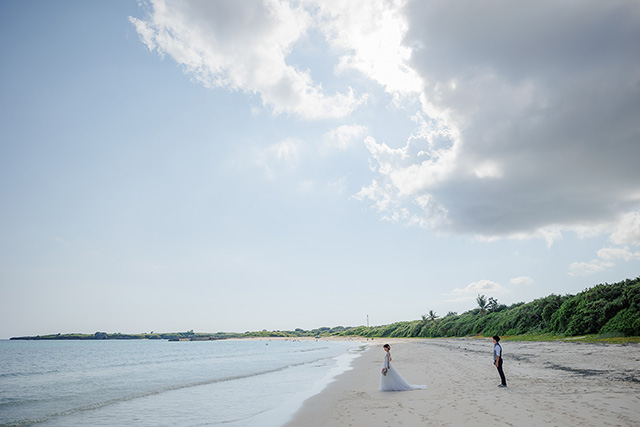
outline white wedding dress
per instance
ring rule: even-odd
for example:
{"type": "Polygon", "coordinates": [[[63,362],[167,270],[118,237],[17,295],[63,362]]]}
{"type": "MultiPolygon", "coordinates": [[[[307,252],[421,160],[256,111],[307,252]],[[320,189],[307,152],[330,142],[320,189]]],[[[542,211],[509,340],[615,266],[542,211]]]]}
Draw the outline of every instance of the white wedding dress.
{"type": "Polygon", "coordinates": [[[386,376],[381,373],[380,382],[380,391],[406,391],[411,390],[426,389],[427,385],[414,385],[407,382],[390,364],[390,352],[387,352],[385,356],[385,361],[382,368],[387,368],[386,376]]]}

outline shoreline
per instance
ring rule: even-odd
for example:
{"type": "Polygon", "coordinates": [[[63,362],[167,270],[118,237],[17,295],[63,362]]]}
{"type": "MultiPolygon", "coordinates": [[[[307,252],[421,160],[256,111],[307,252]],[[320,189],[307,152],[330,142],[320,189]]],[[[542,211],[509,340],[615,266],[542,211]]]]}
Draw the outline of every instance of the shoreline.
{"type": "Polygon", "coordinates": [[[497,424],[502,425],[533,426],[546,424],[557,425],[640,425],[640,344],[611,345],[568,342],[503,342],[505,372],[509,387],[505,389],[496,388],[500,378],[492,362],[492,341],[487,338],[403,339],[395,338],[370,340],[368,349],[352,362],[352,368],[338,376],[319,393],[307,399],[285,426],[318,427],[412,425],[431,425],[440,426],[497,424]],[[411,383],[427,385],[428,389],[403,392],[382,392],[378,390],[380,370],[384,356],[382,345],[386,343],[392,345],[393,366],[411,383]]]}

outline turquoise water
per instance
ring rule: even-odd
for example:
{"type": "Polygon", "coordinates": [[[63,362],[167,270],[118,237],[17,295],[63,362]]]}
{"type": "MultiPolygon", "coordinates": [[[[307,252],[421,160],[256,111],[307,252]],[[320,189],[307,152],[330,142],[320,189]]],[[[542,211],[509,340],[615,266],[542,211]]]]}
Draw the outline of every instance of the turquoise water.
{"type": "Polygon", "coordinates": [[[5,341],[0,341],[0,426],[134,426],[277,426],[285,423],[306,398],[318,392],[338,374],[348,369],[352,359],[360,355],[362,343],[352,342],[304,341],[238,341],[170,342],[162,340],[50,341],[5,341]]]}

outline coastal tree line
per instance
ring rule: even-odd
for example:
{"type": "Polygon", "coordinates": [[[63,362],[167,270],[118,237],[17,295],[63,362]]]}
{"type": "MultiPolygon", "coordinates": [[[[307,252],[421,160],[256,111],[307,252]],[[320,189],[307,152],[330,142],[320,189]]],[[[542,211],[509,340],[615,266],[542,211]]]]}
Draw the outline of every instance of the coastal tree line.
{"type": "Polygon", "coordinates": [[[340,335],[361,335],[367,337],[460,337],[474,335],[490,336],[498,335],[549,334],[572,336],[591,334],[603,334],[633,336],[640,336],[640,277],[632,280],[628,279],[614,284],[600,284],[574,295],[551,295],[526,303],[517,303],[507,306],[490,297],[479,295],[476,300],[478,307],[459,315],[451,312],[440,318],[432,310],[420,320],[401,322],[368,328],[363,326],[349,329],[340,335]]]}
{"type": "Polygon", "coordinates": [[[495,298],[478,295],[476,308],[460,314],[451,311],[441,318],[432,309],[420,319],[378,326],[336,327],[323,327],[311,330],[297,329],[290,331],[249,331],[242,333],[197,333],[193,331],[171,333],[111,334],[100,332],[93,334],[61,334],[25,337],[16,337],[11,339],[142,339],[201,340],[250,337],[290,337],[331,336],[396,337],[460,337],[476,335],[486,336],[499,335],[551,334],[569,336],[593,334],[607,334],[613,336],[640,336],[640,277],[611,284],[600,284],[574,295],[551,295],[527,303],[519,302],[509,306],[499,303],[495,298]]]}

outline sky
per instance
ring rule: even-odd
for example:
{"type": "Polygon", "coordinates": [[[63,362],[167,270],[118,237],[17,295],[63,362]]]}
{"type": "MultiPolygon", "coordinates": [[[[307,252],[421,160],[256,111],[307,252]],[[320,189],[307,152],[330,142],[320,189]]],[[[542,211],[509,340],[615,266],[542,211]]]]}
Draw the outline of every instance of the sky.
{"type": "Polygon", "coordinates": [[[640,276],[640,2],[619,0],[542,0],[521,2],[456,0],[354,0],[86,1],[0,1],[0,338],[54,333],[220,331],[230,332],[386,324],[418,318],[432,309],[438,316],[474,309],[479,293],[508,305],[556,294],[574,294],[592,286],[640,276]]]}

